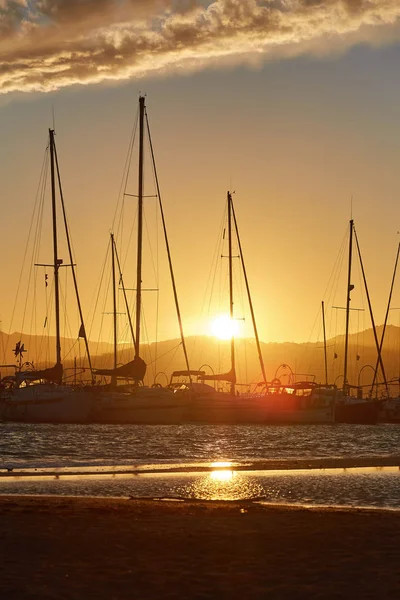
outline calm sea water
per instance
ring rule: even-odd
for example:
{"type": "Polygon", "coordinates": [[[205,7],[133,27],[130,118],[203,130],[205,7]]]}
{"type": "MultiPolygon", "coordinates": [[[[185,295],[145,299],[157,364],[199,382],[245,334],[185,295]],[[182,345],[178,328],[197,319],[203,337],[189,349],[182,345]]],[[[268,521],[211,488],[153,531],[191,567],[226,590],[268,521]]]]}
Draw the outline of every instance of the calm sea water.
{"type": "Polygon", "coordinates": [[[271,461],[283,461],[282,466],[295,467],[298,460],[347,458],[350,462],[364,458],[364,464],[379,465],[380,461],[398,465],[400,453],[400,427],[395,425],[267,426],[184,425],[178,426],[88,425],[33,425],[1,423],[0,431],[0,493],[39,494],[105,495],[138,497],[187,498],[237,500],[241,499],[304,504],[367,506],[400,509],[400,473],[398,467],[352,469],[266,470],[271,461]]]}

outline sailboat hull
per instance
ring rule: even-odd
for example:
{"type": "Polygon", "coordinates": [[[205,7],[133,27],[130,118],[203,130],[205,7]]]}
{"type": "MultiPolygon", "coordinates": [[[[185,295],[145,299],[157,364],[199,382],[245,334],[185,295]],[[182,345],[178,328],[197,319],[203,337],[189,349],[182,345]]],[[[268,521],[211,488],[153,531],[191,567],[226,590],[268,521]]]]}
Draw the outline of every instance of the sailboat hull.
{"type": "Polygon", "coordinates": [[[96,409],[92,420],[97,423],[118,424],[177,424],[185,422],[187,414],[188,398],[171,393],[170,391],[157,388],[140,388],[135,392],[105,392],[98,395],[96,403],[96,409]]]}
{"type": "Polygon", "coordinates": [[[77,390],[68,386],[58,386],[50,384],[39,384],[6,391],[0,400],[0,416],[3,421],[34,423],[90,423],[93,410],[93,395],[83,390],[77,390]]]}
{"type": "Polygon", "coordinates": [[[338,423],[361,424],[376,424],[378,421],[381,408],[381,403],[376,401],[361,401],[359,402],[338,402],[335,406],[335,422],[338,423]]]}
{"type": "Polygon", "coordinates": [[[306,401],[299,399],[295,403],[293,398],[288,399],[286,395],[280,394],[267,396],[263,395],[257,396],[234,396],[215,393],[217,394],[195,399],[188,409],[187,420],[193,422],[235,424],[292,424],[333,423],[334,419],[333,411],[331,406],[312,406],[306,401]]]}

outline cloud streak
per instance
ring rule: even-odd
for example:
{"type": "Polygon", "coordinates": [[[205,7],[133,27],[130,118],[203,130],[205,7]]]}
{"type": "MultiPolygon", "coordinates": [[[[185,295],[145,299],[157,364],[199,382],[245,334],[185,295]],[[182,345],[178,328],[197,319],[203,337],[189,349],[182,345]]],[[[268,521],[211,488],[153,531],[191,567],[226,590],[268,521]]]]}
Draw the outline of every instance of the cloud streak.
{"type": "Polygon", "coordinates": [[[262,59],[272,52],[294,46],[300,52],[311,42],[321,43],[338,36],[347,36],[361,31],[366,28],[377,28],[396,24],[400,17],[400,4],[398,0],[105,0],[0,0],[0,93],[16,91],[49,91],[73,84],[87,84],[110,80],[121,80],[171,72],[191,70],[224,61],[230,61],[262,59]]]}

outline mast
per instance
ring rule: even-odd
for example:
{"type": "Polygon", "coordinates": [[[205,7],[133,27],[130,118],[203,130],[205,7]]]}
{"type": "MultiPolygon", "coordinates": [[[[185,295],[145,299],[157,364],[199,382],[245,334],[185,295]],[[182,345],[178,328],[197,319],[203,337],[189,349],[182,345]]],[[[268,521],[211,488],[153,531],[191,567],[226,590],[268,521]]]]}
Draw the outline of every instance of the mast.
{"type": "Polygon", "coordinates": [[[137,274],[136,307],[136,320],[135,343],[135,358],[140,356],[140,334],[141,312],[142,290],[142,251],[143,229],[143,173],[144,129],[145,97],[140,96],[139,101],[139,106],[140,110],[139,117],[139,163],[138,186],[138,234],[137,257],[137,274]]]}
{"type": "Polygon", "coordinates": [[[327,356],[327,352],[326,333],[325,316],[324,301],[322,301],[322,314],[323,328],[324,348],[324,357],[325,377],[325,384],[327,387],[328,383],[328,375],[327,356]]]}
{"type": "MultiPolygon", "coordinates": [[[[233,273],[232,250],[232,197],[230,192],[228,191],[227,195],[228,205],[228,232],[229,254],[229,280],[230,302],[230,315],[231,325],[233,322],[234,315],[233,280],[233,273]]],[[[234,375],[235,372],[235,339],[233,330],[232,329],[231,346],[231,370],[234,375]]],[[[235,384],[233,379],[231,386],[231,394],[234,395],[235,393],[235,384]]]]}
{"type": "Polygon", "coordinates": [[[235,226],[236,235],[238,242],[240,256],[245,282],[247,293],[250,309],[254,333],[255,334],[258,356],[263,377],[263,380],[267,390],[268,386],[263,358],[258,333],[255,317],[253,306],[247,274],[245,266],[239,233],[233,202],[231,197],[232,212],[235,226]]]}
{"type": "MultiPolygon", "coordinates": [[[[115,247],[114,236],[111,232],[111,245],[112,267],[112,273],[113,295],[113,323],[114,345],[114,362],[113,369],[116,370],[117,366],[117,316],[116,293],[116,289],[115,266],[115,247]]],[[[112,374],[111,381],[111,385],[116,386],[116,376],[112,374]]]]}
{"type": "Polygon", "coordinates": [[[350,295],[353,288],[351,281],[352,255],[353,233],[354,222],[351,218],[349,225],[350,229],[349,248],[348,275],[347,290],[346,313],[346,323],[345,342],[344,365],[343,393],[346,394],[347,392],[347,379],[348,357],[348,348],[349,326],[350,304],[351,299],[350,295]]]}
{"type": "Polygon", "coordinates": [[[59,269],[61,262],[58,256],[57,225],[56,198],[55,171],[55,155],[54,130],[49,129],[50,147],[51,180],[52,208],[53,237],[54,271],[55,295],[55,308],[56,330],[56,364],[61,366],[61,352],[60,329],[60,311],[59,288],[59,269]]]}

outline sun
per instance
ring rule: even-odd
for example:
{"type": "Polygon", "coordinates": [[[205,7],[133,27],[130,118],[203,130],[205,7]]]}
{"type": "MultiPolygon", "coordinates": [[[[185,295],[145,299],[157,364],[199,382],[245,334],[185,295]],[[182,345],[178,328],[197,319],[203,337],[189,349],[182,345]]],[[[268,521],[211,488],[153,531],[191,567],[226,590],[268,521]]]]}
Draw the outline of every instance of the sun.
{"type": "Polygon", "coordinates": [[[232,338],[237,336],[239,332],[239,327],[237,321],[233,320],[227,315],[220,315],[214,319],[211,324],[211,330],[214,336],[222,340],[228,340],[232,338]]]}

